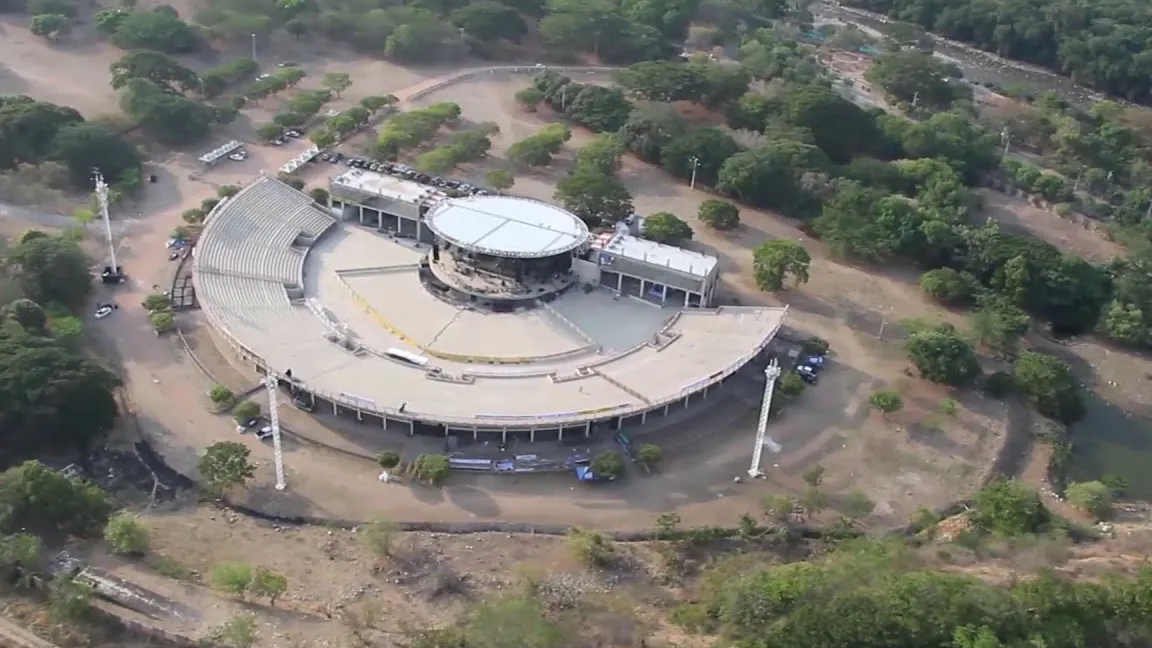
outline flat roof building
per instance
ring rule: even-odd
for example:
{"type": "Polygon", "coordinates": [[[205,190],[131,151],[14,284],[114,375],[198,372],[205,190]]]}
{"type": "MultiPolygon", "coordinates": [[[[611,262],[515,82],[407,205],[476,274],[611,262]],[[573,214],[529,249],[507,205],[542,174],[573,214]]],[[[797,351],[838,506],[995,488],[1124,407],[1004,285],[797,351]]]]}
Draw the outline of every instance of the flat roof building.
{"type": "Polygon", "coordinates": [[[634,296],[661,304],[691,307],[710,307],[714,298],[718,275],[718,259],[713,256],[640,238],[630,234],[626,224],[620,223],[614,232],[599,235],[592,242],[587,260],[596,265],[595,282],[626,295],[634,296]]]}
{"type": "Polygon", "coordinates": [[[529,199],[503,196],[471,196],[446,199],[435,206],[426,215],[426,225],[438,236],[449,244],[490,255],[513,258],[541,258],[569,252],[588,243],[589,231],[585,223],[577,216],[557,206],[529,199]]]}

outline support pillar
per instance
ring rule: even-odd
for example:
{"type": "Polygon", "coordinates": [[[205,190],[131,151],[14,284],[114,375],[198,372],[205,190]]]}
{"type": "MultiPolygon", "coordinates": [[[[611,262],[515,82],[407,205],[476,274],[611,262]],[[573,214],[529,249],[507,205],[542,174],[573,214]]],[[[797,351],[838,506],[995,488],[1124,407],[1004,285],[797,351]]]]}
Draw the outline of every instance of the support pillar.
{"type": "Polygon", "coordinates": [[[586,423],[584,434],[585,438],[589,438],[591,433],[591,428],[592,424],[590,420],[589,422],[586,423]]]}
{"type": "Polygon", "coordinates": [[[529,430],[530,434],[530,441],[531,443],[535,443],[535,429],[533,428],[529,430]]]}
{"type": "Polygon", "coordinates": [[[685,291],[684,306],[685,308],[689,307],[689,300],[691,293],[690,291],[685,291]]]}
{"type": "Polygon", "coordinates": [[[645,411],[641,413],[641,425],[643,425],[646,423],[647,411],[645,411]]]}
{"type": "Polygon", "coordinates": [[[478,441],[478,428],[474,426],[473,429],[473,438],[474,442],[478,441]]]}
{"type": "Polygon", "coordinates": [[[360,225],[364,225],[364,207],[361,205],[357,205],[358,213],[358,220],[360,225]]]}
{"type": "Polygon", "coordinates": [[[387,430],[388,420],[387,416],[382,414],[381,416],[383,429],[387,430]]]}
{"type": "Polygon", "coordinates": [[[618,292],[622,292],[622,284],[623,276],[625,276],[621,273],[617,273],[618,277],[618,280],[616,290],[618,292]]]}
{"type": "Polygon", "coordinates": [[[501,431],[501,435],[502,443],[505,444],[507,443],[507,428],[502,428],[501,431]]]}
{"type": "Polygon", "coordinates": [[[766,381],[753,451],[750,469],[748,471],[749,476],[755,478],[761,476],[760,466],[764,445],[771,442],[774,452],[779,452],[779,446],[766,437],[766,427],[769,415],[775,383],[782,372],[775,358],[765,370],[766,381]]]}
{"type": "Polygon", "coordinates": [[[703,390],[702,391],[702,397],[705,401],[707,399],[708,391],[708,386],[705,386],[703,390]]]}
{"type": "Polygon", "coordinates": [[[665,418],[669,413],[670,409],[670,403],[665,405],[664,410],[664,414],[665,418]]]}
{"type": "Polygon", "coordinates": [[[661,303],[662,305],[666,305],[668,293],[668,288],[667,284],[662,286],[661,303]]]}
{"type": "Polygon", "coordinates": [[[415,432],[415,421],[409,421],[410,428],[409,435],[410,436],[414,436],[415,432]]]}
{"type": "Polygon", "coordinates": [[[333,414],[334,416],[338,416],[338,406],[336,402],[332,401],[333,414]]]}
{"type": "Polygon", "coordinates": [[[562,442],[563,438],[563,427],[561,424],[558,429],[558,441],[562,442]]]}
{"type": "Polygon", "coordinates": [[[358,407],[356,411],[358,422],[363,422],[363,415],[362,411],[358,407]]]}

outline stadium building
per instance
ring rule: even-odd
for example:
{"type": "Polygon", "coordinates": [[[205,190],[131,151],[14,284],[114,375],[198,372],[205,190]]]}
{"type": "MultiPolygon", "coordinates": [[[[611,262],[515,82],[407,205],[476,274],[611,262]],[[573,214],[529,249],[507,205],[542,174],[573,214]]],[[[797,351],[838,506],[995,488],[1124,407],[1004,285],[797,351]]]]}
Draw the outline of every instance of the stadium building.
{"type": "Polygon", "coordinates": [[[638,425],[708,396],[708,392],[759,359],[784,320],[786,308],[710,307],[715,291],[716,259],[634,238],[623,230],[593,237],[580,219],[555,205],[506,196],[476,195],[454,198],[414,182],[359,170],[343,174],[331,183],[329,210],[276,179],[260,178],[214,208],[194,250],[193,283],[206,318],[237,355],[259,371],[277,374],[296,399],[375,425],[404,432],[503,441],[512,433],[543,441],[638,425]]]}

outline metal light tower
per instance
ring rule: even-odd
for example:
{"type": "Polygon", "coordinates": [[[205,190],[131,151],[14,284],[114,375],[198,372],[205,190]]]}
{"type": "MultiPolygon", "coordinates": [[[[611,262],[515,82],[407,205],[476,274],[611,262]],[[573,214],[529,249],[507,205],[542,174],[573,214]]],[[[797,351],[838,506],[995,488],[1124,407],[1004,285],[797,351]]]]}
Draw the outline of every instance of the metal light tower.
{"type": "Polygon", "coordinates": [[[779,446],[766,438],[766,428],[775,384],[782,371],[774,358],[765,370],[766,381],[758,424],[751,466],[747,473],[754,478],[761,476],[760,465],[764,446],[768,443],[772,444],[774,452],[779,452],[779,446]]]}
{"type": "Polygon", "coordinates": [[[696,156],[691,156],[689,160],[692,165],[690,183],[690,189],[694,189],[695,185],[698,166],[700,165],[700,159],[696,156]]]}
{"type": "Polygon", "coordinates": [[[278,390],[278,378],[270,370],[265,379],[265,385],[268,391],[269,405],[269,418],[272,430],[274,457],[274,463],[276,475],[276,489],[281,491],[286,488],[278,412],[277,394],[278,390]]]}
{"type": "Polygon", "coordinates": [[[98,201],[101,217],[103,222],[108,244],[110,257],[111,269],[114,274],[119,274],[119,267],[116,259],[115,248],[111,230],[108,203],[108,187],[99,171],[95,170],[94,176],[95,184],[95,191],[98,201]]]}

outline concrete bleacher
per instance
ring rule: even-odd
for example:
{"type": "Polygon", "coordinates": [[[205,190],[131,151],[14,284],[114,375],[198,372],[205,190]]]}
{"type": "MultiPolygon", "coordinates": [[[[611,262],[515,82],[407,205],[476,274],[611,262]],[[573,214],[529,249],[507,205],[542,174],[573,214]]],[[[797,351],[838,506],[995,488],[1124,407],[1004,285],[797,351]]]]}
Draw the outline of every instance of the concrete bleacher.
{"type": "Polygon", "coordinates": [[[200,270],[276,281],[298,286],[302,281],[305,251],[292,248],[302,234],[311,239],[319,237],[336,224],[335,219],[317,206],[309,197],[274,179],[262,178],[244,188],[240,192],[216,208],[198,242],[195,262],[200,270]]]}

